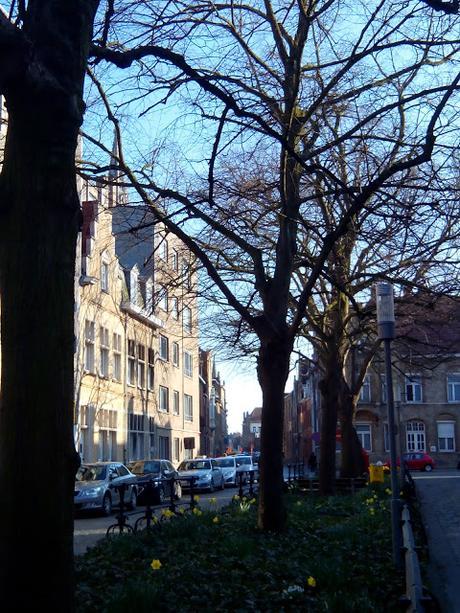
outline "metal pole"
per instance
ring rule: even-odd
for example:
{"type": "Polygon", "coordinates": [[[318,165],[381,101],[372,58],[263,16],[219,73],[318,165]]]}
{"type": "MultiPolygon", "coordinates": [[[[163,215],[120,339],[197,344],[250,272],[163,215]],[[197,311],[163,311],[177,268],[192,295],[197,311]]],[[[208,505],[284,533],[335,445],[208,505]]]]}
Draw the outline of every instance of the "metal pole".
{"type": "Polygon", "coordinates": [[[401,503],[399,497],[399,486],[396,461],[397,456],[396,449],[396,434],[395,427],[394,404],[392,374],[391,355],[391,339],[384,339],[387,391],[387,401],[389,432],[390,456],[391,465],[390,469],[392,494],[391,499],[392,542],[393,548],[393,560],[397,567],[401,567],[402,563],[401,549],[402,547],[402,536],[400,522],[400,517],[401,503]]]}

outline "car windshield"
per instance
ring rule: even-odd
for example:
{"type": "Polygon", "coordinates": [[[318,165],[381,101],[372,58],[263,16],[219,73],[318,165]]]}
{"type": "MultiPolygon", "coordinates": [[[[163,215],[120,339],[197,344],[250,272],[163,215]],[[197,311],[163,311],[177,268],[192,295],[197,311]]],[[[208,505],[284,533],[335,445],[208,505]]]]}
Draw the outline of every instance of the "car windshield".
{"type": "Polygon", "coordinates": [[[212,467],[210,461],[196,460],[194,461],[185,461],[180,464],[179,470],[189,471],[190,470],[208,470],[212,467]]]}
{"type": "Polygon", "coordinates": [[[238,466],[244,465],[248,464],[251,464],[251,459],[248,455],[248,457],[242,457],[236,458],[237,467],[238,466]]]}
{"type": "Polygon", "coordinates": [[[107,473],[107,466],[99,466],[95,465],[91,466],[86,465],[82,465],[78,470],[76,476],[76,481],[90,481],[105,480],[107,473]]]}
{"type": "Polygon", "coordinates": [[[217,457],[216,462],[219,466],[223,468],[228,467],[234,467],[235,465],[235,459],[233,458],[218,458],[217,457]]]}
{"type": "Polygon", "coordinates": [[[135,474],[141,475],[148,473],[160,473],[160,461],[150,461],[142,462],[144,461],[139,461],[133,463],[129,465],[129,469],[135,474]]]}

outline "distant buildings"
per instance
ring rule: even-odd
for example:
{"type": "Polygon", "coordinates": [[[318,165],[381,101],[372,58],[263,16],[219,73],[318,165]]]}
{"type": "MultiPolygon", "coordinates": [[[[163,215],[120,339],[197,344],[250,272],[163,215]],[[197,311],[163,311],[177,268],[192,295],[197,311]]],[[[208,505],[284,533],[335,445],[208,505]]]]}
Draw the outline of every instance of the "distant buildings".
{"type": "Polygon", "coordinates": [[[219,374],[216,370],[216,364],[211,352],[200,349],[199,354],[200,405],[200,454],[210,456],[219,456],[226,452],[227,444],[227,412],[225,390],[224,384],[221,380],[219,374]]]}
{"type": "Polygon", "coordinates": [[[254,451],[260,451],[261,423],[261,417],[262,411],[261,407],[257,407],[251,412],[246,412],[243,414],[242,437],[242,446],[245,451],[253,452],[254,451]]]}

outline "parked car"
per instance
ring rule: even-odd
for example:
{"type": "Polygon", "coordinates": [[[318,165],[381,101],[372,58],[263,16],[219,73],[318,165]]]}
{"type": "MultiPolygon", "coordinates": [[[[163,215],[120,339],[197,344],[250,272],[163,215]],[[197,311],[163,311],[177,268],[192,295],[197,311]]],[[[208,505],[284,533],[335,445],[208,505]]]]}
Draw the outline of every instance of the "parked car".
{"type": "Polygon", "coordinates": [[[215,458],[216,463],[222,470],[224,477],[224,481],[225,485],[232,486],[237,486],[237,467],[236,458],[233,456],[224,456],[222,457],[215,458]]]}
{"type": "Polygon", "coordinates": [[[142,505],[151,504],[161,504],[173,494],[176,500],[180,499],[182,495],[182,489],[179,480],[179,474],[169,460],[163,459],[149,459],[147,460],[139,460],[128,463],[128,467],[137,478],[138,492],[138,504],[142,505]]]}
{"type": "Polygon", "coordinates": [[[218,465],[215,459],[195,459],[193,460],[186,460],[182,461],[178,468],[182,489],[190,489],[191,485],[191,477],[195,477],[194,488],[198,490],[201,489],[206,489],[212,492],[217,488],[224,489],[225,485],[224,476],[222,470],[218,465]]]}
{"type": "MultiPolygon", "coordinates": [[[[432,471],[435,466],[435,462],[433,458],[424,452],[409,452],[402,455],[403,460],[406,464],[409,470],[432,471]]],[[[391,465],[390,461],[385,462],[385,466],[388,470],[391,465]]],[[[400,459],[398,456],[397,461],[397,466],[400,466],[400,459]]]]}
{"type": "Polygon", "coordinates": [[[137,504],[137,487],[136,478],[123,463],[115,462],[97,462],[99,463],[82,464],[77,472],[74,493],[74,504],[76,510],[100,510],[107,516],[111,514],[113,506],[118,506],[120,502],[120,486],[126,486],[124,493],[124,501],[129,509],[134,509],[137,504]]]}
{"type": "Polygon", "coordinates": [[[257,479],[258,477],[258,468],[254,464],[252,456],[247,454],[243,454],[241,455],[237,455],[235,456],[237,467],[237,473],[243,472],[244,474],[243,482],[247,482],[250,478],[248,472],[254,472],[254,478],[257,479]]]}

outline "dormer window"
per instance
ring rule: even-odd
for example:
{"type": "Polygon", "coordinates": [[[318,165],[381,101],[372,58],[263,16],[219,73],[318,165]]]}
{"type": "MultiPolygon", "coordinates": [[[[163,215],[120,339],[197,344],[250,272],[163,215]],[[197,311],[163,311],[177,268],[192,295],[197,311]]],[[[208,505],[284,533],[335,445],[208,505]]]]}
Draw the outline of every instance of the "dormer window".
{"type": "Polygon", "coordinates": [[[100,278],[101,290],[105,292],[109,292],[109,264],[105,255],[101,256],[100,274],[100,278]]]}

